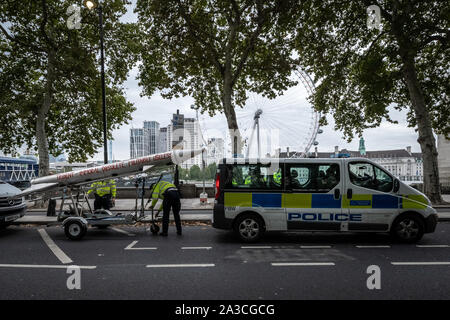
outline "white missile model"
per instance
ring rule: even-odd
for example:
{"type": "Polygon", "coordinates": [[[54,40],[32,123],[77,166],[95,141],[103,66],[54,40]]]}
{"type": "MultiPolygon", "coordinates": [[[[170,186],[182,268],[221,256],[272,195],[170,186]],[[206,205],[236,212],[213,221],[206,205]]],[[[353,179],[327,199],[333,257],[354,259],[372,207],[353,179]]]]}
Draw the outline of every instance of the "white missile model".
{"type": "Polygon", "coordinates": [[[145,171],[144,168],[149,166],[152,168],[157,166],[175,164],[179,164],[188,159],[196,156],[202,153],[206,149],[187,150],[175,150],[168,152],[146,156],[134,159],[127,160],[85,169],[36,178],[31,181],[31,187],[22,191],[22,193],[15,196],[25,196],[27,195],[65,187],[81,185],[104,179],[133,175],[145,171]]]}

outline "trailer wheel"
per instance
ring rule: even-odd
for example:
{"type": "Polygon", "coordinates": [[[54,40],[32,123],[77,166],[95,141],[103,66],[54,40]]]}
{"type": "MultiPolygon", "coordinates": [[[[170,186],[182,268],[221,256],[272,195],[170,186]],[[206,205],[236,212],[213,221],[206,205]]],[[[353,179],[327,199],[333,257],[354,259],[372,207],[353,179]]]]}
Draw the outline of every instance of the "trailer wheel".
{"type": "Polygon", "coordinates": [[[67,238],[71,240],[81,240],[85,235],[87,231],[87,227],[79,221],[74,220],[76,221],[71,221],[66,223],[64,227],[64,230],[67,238]]]}
{"type": "Polygon", "coordinates": [[[159,231],[160,229],[158,225],[154,224],[153,223],[150,227],[150,232],[151,230],[152,234],[156,235],[159,231]]]}

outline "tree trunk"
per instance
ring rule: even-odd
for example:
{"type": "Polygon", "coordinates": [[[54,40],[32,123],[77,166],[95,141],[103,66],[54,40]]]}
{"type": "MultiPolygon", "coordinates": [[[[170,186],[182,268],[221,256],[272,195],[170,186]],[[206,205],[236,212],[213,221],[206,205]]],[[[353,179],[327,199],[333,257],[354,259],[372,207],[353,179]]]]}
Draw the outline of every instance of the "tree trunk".
{"type": "Polygon", "coordinates": [[[222,99],[224,111],[226,117],[231,140],[232,153],[233,157],[237,157],[238,154],[242,154],[243,144],[242,138],[239,129],[236,115],[234,107],[232,104],[232,94],[233,90],[232,85],[232,80],[231,67],[226,67],[225,69],[224,76],[223,95],[222,99]]]}
{"type": "Polygon", "coordinates": [[[52,101],[53,91],[53,83],[55,75],[55,52],[51,48],[48,52],[47,70],[46,81],[46,88],[42,104],[38,109],[36,123],[36,140],[38,149],[39,159],[39,176],[45,176],[49,174],[49,152],[48,139],[46,131],[47,114],[48,114],[52,101]]]}
{"type": "Polygon", "coordinates": [[[423,158],[423,180],[424,192],[433,204],[438,204],[443,202],[440,189],[438,165],[436,143],[432,130],[431,123],[426,107],[424,98],[419,81],[418,81],[413,57],[405,50],[400,47],[403,64],[403,73],[408,89],[410,98],[416,117],[419,135],[418,142],[420,144],[423,158]]]}

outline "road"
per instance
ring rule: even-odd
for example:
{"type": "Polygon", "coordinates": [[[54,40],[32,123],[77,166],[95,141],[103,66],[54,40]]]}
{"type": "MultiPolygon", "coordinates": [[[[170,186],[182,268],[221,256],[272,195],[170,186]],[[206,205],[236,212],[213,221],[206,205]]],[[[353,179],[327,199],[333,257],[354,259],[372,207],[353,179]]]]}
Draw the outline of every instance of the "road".
{"type": "Polygon", "coordinates": [[[405,245],[393,243],[387,235],[379,234],[285,233],[268,234],[261,243],[250,245],[240,244],[230,232],[213,229],[209,226],[185,226],[181,237],[176,235],[173,225],[169,231],[169,237],[152,236],[145,226],[133,227],[123,227],[105,230],[89,229],[87,236],[80,242],[68,241],[60,227],[37,227],[13,226],[0,232],[0,299],[232,299],[450,299],[450,222],[440,222],[434,234],[428,234],[417,244],[405,245]],[[380,289],[369,290],[367,286],[368,267],[373,265],[380,267],[380,289]],[[71,265],[80,266],[80,289],[69,290],[67,286],[68,278],[72,276],[71,265]]]}

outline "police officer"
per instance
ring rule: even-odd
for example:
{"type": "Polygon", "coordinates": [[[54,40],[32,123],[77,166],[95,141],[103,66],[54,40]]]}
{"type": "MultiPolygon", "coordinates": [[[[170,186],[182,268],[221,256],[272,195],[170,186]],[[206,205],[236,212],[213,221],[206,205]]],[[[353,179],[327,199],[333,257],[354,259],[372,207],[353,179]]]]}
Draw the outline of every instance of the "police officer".
{"type": "Polygon", "coordinates": [[[94,206],[94,210],[103,209],[109,210],[111,208],[112,204],[115,200],[116,196],[116,185],[115,180],[111,179],[108,180],[95,182],[91,184],[91,189],[87,193],[89,194],[94,192],[95,197],[94,206]]]}
{"type": "Polygon", "coordinates": [[[273,181],[274,181],[276,185],[280,186],[282,181],[281,170],[282,169],[278,169],[273,175],[273,181]]]}
{"type": "Polygon", "coordinates": [[[181,208],[180,196],[178,190],[175,185],[169,182],[161,181],[156,184],[151,184],[151,189],[153,189],[152,196],[152,202],[150,208],[153,209],[159,199],[164,200],[158,210],[159,213],[162,207],[163,211],[162,232],[159,234],[163,236],[168,236],[168,229],[170,209],[172,208],[174,216],[177,232],[178,236],[182,234],[181,222],[179,213],[181,208]]]}

